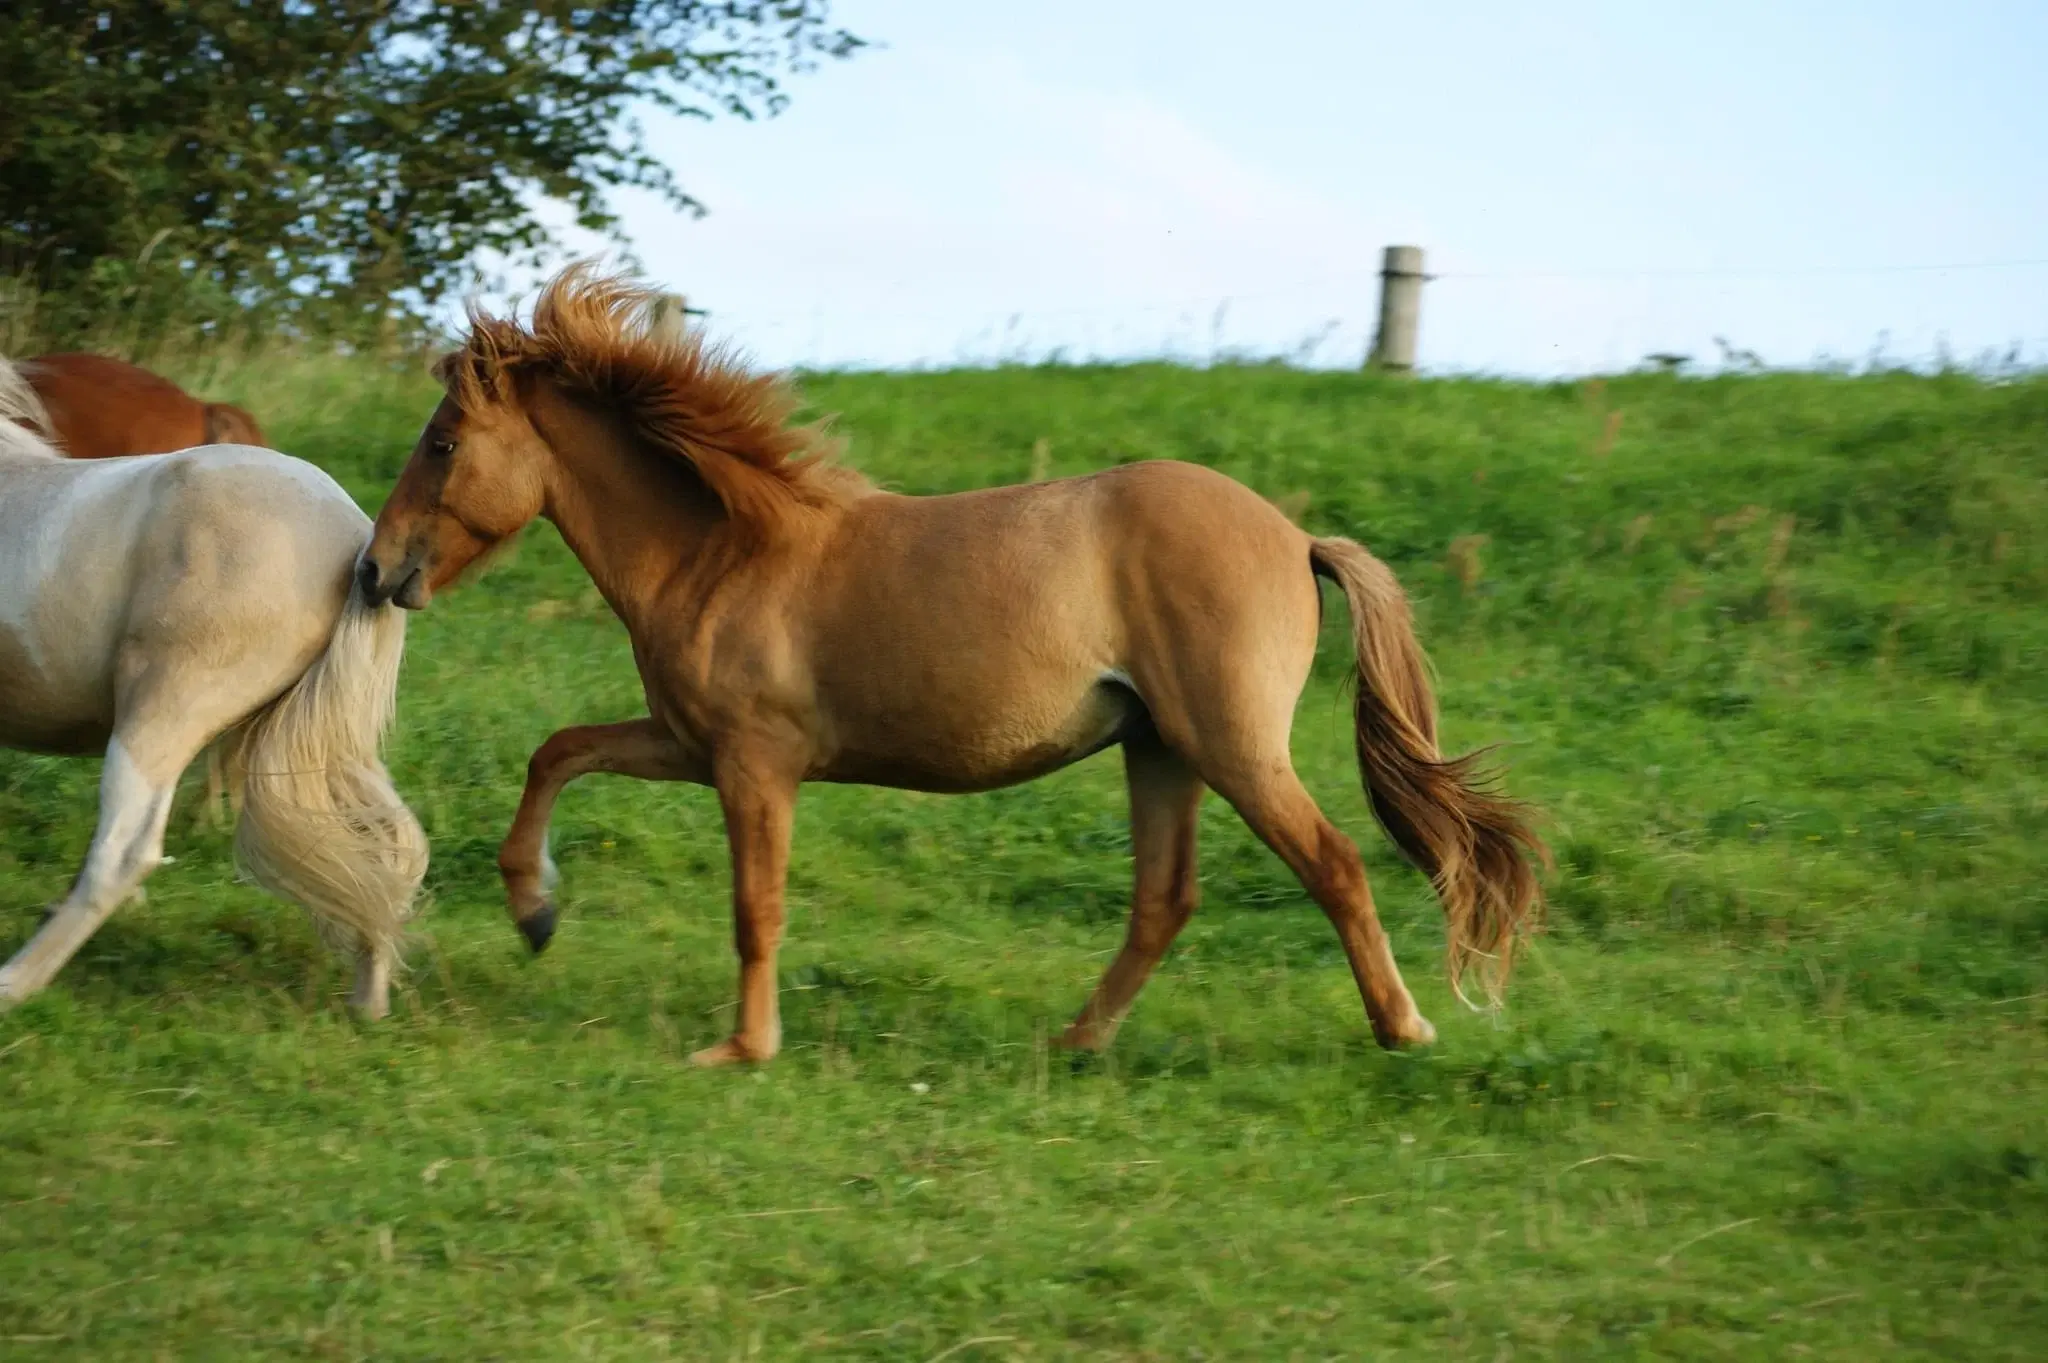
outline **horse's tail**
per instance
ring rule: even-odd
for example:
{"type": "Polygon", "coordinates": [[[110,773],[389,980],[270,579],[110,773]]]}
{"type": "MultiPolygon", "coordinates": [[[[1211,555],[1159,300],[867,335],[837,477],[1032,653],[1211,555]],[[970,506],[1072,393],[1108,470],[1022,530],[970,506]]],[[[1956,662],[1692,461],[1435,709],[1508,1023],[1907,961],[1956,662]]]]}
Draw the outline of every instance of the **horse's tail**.
{"type": "MultiPolygon", "coordinates": [[[[397,964],[401,937],[426,869],[429,854],[425,833],[394,787],[380,756],[382,738],[393,716],[406,624],[400,609],[368,605],[354,584],[326,649],[293,686],[227,737],[222,750],[228,790],[241,798],[234,848],[241,865],[267,890],[305,905],[330,947],[363,953],[381,976],[397,964]]],[[[381,1000],[357,999],[373,1009],[381,1000]]]]}
{"type": "Polygon", "coordinates": [[[1497,1005],[1522,935],[1542,906],[1542,892],[1530,855],[1548,864],[1546,847],[1528,825],[1523,806],[1496,793],[1480,765],[1480,752],[1445,760],[1438,749],[1436,707],[1424,655],[1416,639],[1406,596],[1388,566],[1348,538],[1321,538],[1311,544],[1311,565],[1316,574],[1334,581],[1348,597],[1357,659],[1357,684],[1354,706],[1357,754],[1374,815],[1403,854],[1430,876],[1447,918],[1447,965],[1453,989],[1469,1005],[1463,987],[1465,972],[1477,961],[1484,994],[1497,1005]]]}

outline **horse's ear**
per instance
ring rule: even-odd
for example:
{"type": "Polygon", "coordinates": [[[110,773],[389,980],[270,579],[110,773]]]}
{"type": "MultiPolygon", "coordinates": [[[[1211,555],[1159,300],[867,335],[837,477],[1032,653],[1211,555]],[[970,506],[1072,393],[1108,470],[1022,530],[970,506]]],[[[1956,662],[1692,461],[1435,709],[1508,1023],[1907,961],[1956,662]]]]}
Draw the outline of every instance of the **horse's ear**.
{"type": "Polygon", "coordinates": [[[445,354],[433,363],[431,372],[446,394],[458,407],[471,408],[486,400],[488,394],[495,390],[503,365],[498,357],[479,353],[474,345],[463,347],[445,354]]]}
{"type": "Polygon", "coordinates": [[[526,356],[518,334],[501,324],[479,319],[467,344],[435,360],[431,372],[458,406],[470,408],[482,403],[505,400],[509,395],[506,381],[526,356]]]}

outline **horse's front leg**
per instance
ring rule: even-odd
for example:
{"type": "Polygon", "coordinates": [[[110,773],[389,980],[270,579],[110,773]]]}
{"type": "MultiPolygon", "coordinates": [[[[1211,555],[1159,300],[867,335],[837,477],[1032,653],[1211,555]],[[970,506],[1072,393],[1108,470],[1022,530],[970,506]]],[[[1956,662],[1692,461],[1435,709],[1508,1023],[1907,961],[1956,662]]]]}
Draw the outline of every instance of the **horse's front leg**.
{"type": "Polygon", "coordinates": [[[709,773],[700,760],[677,743],[669,731],[650,718],[625,723],[567,728],[554,734],[532,755],[520,807],[499,852],[498,864],[506,887],[511,915],[533,951],[539,953],[554,934],[557,918],[551,895],[558,875],[547,848],[548,827],[555,802],[563,788],[578,777],[594,772],[607,772],[654,781],[685,781],[708,783],[709,773]]]}
{"type": "Polygon", "coordinates": [[[739,960],[739,1012],[736,1029],[730,1039],[692,1054],[692,1064],[715,1067],[740,1061],[763,1062],[775,1056],[782,1042],[776,961],[785,921],[785,886],[797,785],[780,764],[741,760],[722,760],[715,779],[727,828],[732,864],[735,944],[739,960]]]}

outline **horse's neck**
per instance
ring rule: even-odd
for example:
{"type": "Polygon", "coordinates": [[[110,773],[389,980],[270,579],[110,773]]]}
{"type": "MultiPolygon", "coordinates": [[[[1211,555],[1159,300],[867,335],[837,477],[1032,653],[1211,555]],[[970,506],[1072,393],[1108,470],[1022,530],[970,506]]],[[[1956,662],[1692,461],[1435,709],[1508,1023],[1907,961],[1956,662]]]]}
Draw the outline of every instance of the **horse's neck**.
{"type": "Polygon", "coordinates": [[[722,508],[695,476],[676,463],[633,447],[631,438],[615,421],[558,398],[535,403],[535,424],[556,455],[544,514],[556,527],[615,613],[633,630],[648,618],[661,587],[722,555],[727,528],[722,508]]]}

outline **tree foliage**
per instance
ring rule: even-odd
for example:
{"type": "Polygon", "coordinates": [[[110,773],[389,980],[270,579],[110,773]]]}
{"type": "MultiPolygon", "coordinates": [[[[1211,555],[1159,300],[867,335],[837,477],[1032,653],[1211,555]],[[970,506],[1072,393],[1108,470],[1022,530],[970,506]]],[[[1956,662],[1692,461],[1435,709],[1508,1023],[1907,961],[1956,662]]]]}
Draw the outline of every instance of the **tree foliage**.
{"type": "Polygon", "coordinates": [[[568,205],[584,228],[616,230],[607,192],[626,185],[653,190],[682,211],[702,211],[669,170],[643,150],[636,105],[690,116],[755,118],[781,109],[786,76],[856,50],[861,40],[830,23],[828,0],[607,0],[603,4],[485,0],[18,0],[0,8],[0,266],[43,292],[102,306],[113,296],[171,276],[185,305],[250,308],[329,320],[384,314],[395,298],[416,309],[467,283],[480,255],[531,262],[556,244],[535,208],[547,198],[568,205]]]}

